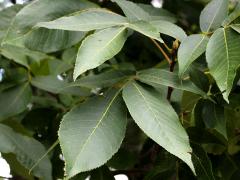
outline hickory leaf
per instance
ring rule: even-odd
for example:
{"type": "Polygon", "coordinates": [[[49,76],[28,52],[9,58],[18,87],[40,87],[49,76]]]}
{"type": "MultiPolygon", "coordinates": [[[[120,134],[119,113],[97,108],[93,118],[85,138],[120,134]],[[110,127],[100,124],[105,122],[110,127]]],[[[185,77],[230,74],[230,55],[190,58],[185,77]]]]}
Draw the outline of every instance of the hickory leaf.
{"type": "Polygon", "coordinates": [[[78,42],[83,38],[84,34],[83,32],[73,32],[58,30],[49,30],[41,28],[36,30],[31,29],[39,22],[50,21],[63,16],[69,15],[75,12],[85,9],[98,7],[98,6],[90,2],[83,0],[73,0],[69,1],[63,0],[37,0],[39,1],[34,1],[25,6],[16,16],[11,24],[5,37],[2,43],[5,44],[10,44],[29,48],[35,50],[47,52],[52,52],[60,50],[65,48],[70,47],[78,42]]]}
{"type": "Polygon", "coordinates": [[[59,137],[60,143],[66,163],[66,173],[68,178],[72,177],[77,174],[81,172],[88,171],[97,168],[105,163],[116,153],[120,146],[125,134],[126,126],[126,110],[121,97],[120,96],[120,91],[113,90],[102,96],[89,99],[88,101],[75,107],[69,112],[64,116],[60,126],[59,133],[59,137]]]}
{"type": "Polygon", "coordinates": [[[91,9],[73,14],[72,16],[62,17],[53,21],[47,22],[41,22],[36,25],[36,27],[42,27],[50,29],[58,29],[72,31],[89,31],[97,29],[101,29],[113,26],[122,25],[126,24],[128,22],[126,18],[110,11],[98,8],[94,9],[91,9]]]}
{"type": "Polygon", "coordinates": [[[91,75],[83,77],[77,80],[73,83],[74,86],[78,86],[90,88],[99,88],[110,87],[119,82],[128,78],[132,75],[133,77],[134,73],[130,71],[129,71],[111,70],[113,71],[106,72],[96,75],[91,75]]]}
{"type": "Polygon", "coordinates": [[[183,41],[187,36],[185,32],[178,26],[170,22],[162,20],[157,20],[153,21],[150,21],[150,24],[154,26],[157,30],[160,33],[168,35],[174,38],[180,40],[178,41],[183,41]]]}
{"type": "Polygon", "coordinates": [[[112,28],[108,28],[97,32],[89,36],[84,40],[79,48],[73,75],[74,81],[80,75],[88,70],[92,69],[97,67],[114,56],[120,51],[124,44],[127,38],[127,31],[125,27],[114,27],[112,28]]]}
{"type": "MultiPolygon", "coordinates": [[[[44,147],[41,143],[34,139],[20,134],[15,132],[10,128],[6,125],[0,124],[0,152],[5,153],[11,153],[15,154],[18,161],[20,163],[25,167],[29,169],[44,155],[46,151],[44,147]]],[[[44,157],[33,170],[32,173],[36,176],[43,179],[50,180],[52,179],[51,172],[52,168],[50,160],[48,157],[44,157]]]]}
{"type": "Polygon", "coordinates": [[[81,87],[73,83],[69,83],[65,80],[64,79],[62,80],[57,77],[57,75],[55,76],[50,75],[48,76],[37,76],[31,79],[31,84],[36,87],[43,90],[56,94],[66,94],[78,96],[85,96],[90,95],[90,89],[81,87]]]}
{"type": "Polygon", "coordinates": [[[179,73],[179,77],[183,77],[184,74],[188,69],[191,64],[192,63],[201,55],[205,52],[208,41],[208,37],[204,35],[196,34],[194,35],[188,36],[181,44],[178,51],[178,55],[179,73]]]}
{"type": "Polygon", "coordinates": [[[206,97],[206,93],[204,92],[200,89],[188,79],[189,80],[181,80],[176,73],[167,71],[168,70],[160,69],[153,68],[151,69],[145,70],[138,72],[137,77],[138,80],[147,84],[151,85],[155,87],[158,87],[162,85],[191,92],[202,95],[202,96],[206,97]]]}
{"type": "Polygon", "coordinates": [[[220,27],[222,23],[227,16],[228,12],[228,0],[212,0],[203,10],[201,13],[200,18],[200,27],[203,32],[211,32],[215,30],[220,27]]]}
{"type": "Polygon", "coordinates": [[[225,26],[229,25],[230,24],[240,16],[240,1],[239,1],[235,8],[227,18],[223,21],[222,25],[225,26]]]}
{"type": "Polygon", "coordinates": [[[182,126],[178,118],[178,116],[167,100],[160,95],[159,93],[152,89],[147,89],[141,86],[135,82],[131,82],[124,88],[123,93],[123,97],[126,104],[130,113],[134,120],[143,131],[152,139],[165,149],[176,156],[183,160],[191,168],[193,172],[195,171],[193,165],[191,158],[191,154],[192,150],[189,143],[189,139],[187,134],[185,130],[182,126]]]}
{"type": "Polygon", "coordinates": [[[211,37],[207,46],[206,54],[206,58],[211,75],[214,77],[219,88],[223,94],[224,99],[228,102],[229,102],[228,97],[232,89],[237,70],[240,64],[239,58],[240,54],[239,47],[240,49],[240,37],[237,32],[236,32],[229,28],[223,29],[225,28],[221,28],[214,32],[214,33],[211,37]]]}
{"type": "Polygon", "coordinates": [[[130,1],[126,0],[113,0],[111,1],[117,3],[117,4],[122,10],[129,20],[132,22],[136,21],[141,20],[147,21],[151,19],[150,15],[139,6],[136,4],[130,1]]]}
{"type": "Polygon", "coordinates": [[[237,32],[240,33],[240,24],[232,24],[230,27],[237,32]]]}
{"type": "Polygon", "coordinates": [[[19,11],[21,10],[22,6],[23,5],[15,5],[8,8],[4,9],[1,11],[0,12],[0,45],[1,43],[1,42],[7,32],[8,29],[10,25],[12,20],[18,12],[19,11]]]}
{"type": "Polygon", "coordinates": [[[7,118],[18,114],[24,111],[27,107],[27,106],[30,102],[32,94],[31,89],[29,85],[29,83],[24,83],[24,84],[8,89],[0,93],[0,120],[3,120],[7,118]]]}
{"type": "Polygon", "coordinates": [[[132,29],[150,38],[156,39],[157,40],[161,42],[163,42],[162,38],[160,36],[159,30],[153,25],[151,23],[144,21],[135,21],[137,22],[130,23],[125,26],[130,27],[128,28],[132,29]]]}

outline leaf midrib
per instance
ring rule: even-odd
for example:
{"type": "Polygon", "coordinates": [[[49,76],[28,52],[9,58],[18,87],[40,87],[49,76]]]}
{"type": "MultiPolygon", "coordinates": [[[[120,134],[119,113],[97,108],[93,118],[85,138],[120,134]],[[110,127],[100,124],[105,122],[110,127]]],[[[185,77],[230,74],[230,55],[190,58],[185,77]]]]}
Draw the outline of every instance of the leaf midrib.
{"type": "MultiPolygon", "coordinates": [[[[14,145],[16,147],[24,154],[30,159],[31,159],[32,162],[36,162],[31,155],[33,154],[29,153],[31,154],[28,153],[25,153],[24,148],[26,147],[22,147],[21,143],[19,143],[13,138],[11,137],[13,136],[9,136],[8,133],[7,134],[5,130],[4,132],[4,128],[3,131],[4,133],[5,131],[4,135],[5,133],[5,136],[9,137],[12,141],[12,142],[14,145]]],[[[15,133],[14,131],[13,133],[15,133]]],[[[39,165],[38,166],[39,168],[39,165]]]]}
{"type": "MultiPolygon", "coordinates": [[[[162,127],[158,120],[157,116],[149,105],[148,102],[145,97],[141,91],[134,82],[133,84],[134,86],[142,97],[147,107],[152,114],[153,114],[155,122],[157,123],[159,127],[162,127]]],[[[169,137],[165,135],[165,138],[167,138],[170,140],[168,141],[170,143],[171,142],[170,139],[168,138],[169,137]]],[[[162,133],[164,133],[165,134],[163,130],[162,133]]]]}
{"type": "MultiPolygon", "coordinates": [[[[220,8],[222,7],[220,5],[216,11],[215,12],[217,13],[215,13],[213,18],[209,25],[208,29],[207,30],[208,33],[210,29],[218,13],[220,8]]],[[[223,4],[223,1],[222,2],[223,4]]],[[[221,3],[221,5],[222,5],[222,4],[221,3]]]]}
{"type": "Polygon", "coordinates": [[[228,68],[227,66],[228,71],[227,69],[226,82],[226,89],[228,89],[228,80],[229,72],[229,68],[230,64],[229,66],[230,61],[229,56],[229,50],[227,42],[227,37],[226,33],[225,28],[223,28],[224,40],[226,53],[227,59],[227,64],[228,68]]]}
{"type": "MultiPolygon", "coordinates": [[[[119,32],[108,42],[101,48],[100,48],[97,53],[95,50],[94,57],[93,55],[91,59],[95,59],[98,55],[99,53],[105,49],[123,32],[126,28],[127,27],[121,26],[123,27],[119,27],[119,32]]],[[[76,69],[76,67],[81,63],[76,61],[78,60],[76,60],[74,72],[74,77],[75,77],[74,79],[78,78],[76,77],[78,76],[86,71],[88,70],[83,71],[81,67],[80,69],[80,72],[82,72],[78,75],[79,74],[75,74],[77,73],[75,69],[76,69]]],[[[76,59],[80,58],[79,57],[79,52],[78,54],[76,59]]],[[[85,41],[87,41],[90,36],[84,40],[85,41]]],[[[106,30],[101,30],[104,31],[106,30]]],[[[80,48],[81,50],[81,47],[80,48]]]]}
{"type": "MultiPolygon", "coordinates": [[[[202,37],[198,44],[195,46],[191,54],[190,53],[190,58],[188,59],[192,59],[193,57],[193,55],[197,49],[198,49],[201,44],[205,39],[206,38],[203,34],[202,37]]],[[[184,74],[191,64],[191,63],[188,62],[186,68],[185,66],[183,73],[182,71],[181,76],[184,74]]]]}
{"type": "Polygon", "coordinates": [[[117,91],[115,95],[114,95],[112,99],[107,106],[105,111],[103,113],[100,119],[99,120],[99,121],[94,128],[91,133],[88,137],[87,139],[80,149],[80,151],[77,155],[75,159],[75,161],[72,166],[70,171],[69,174],[73,174],[70,172],[72,172],[75,166],[78,161],[77,161],[79,158],[81,154],[85,148],[95,132],[100,125],[104,119],[106,115],[111,107],[111,106],[119,94],[121,90],[121,89],[117,91]]]}
{"type": "MultiPolygon", "coordinates": [[[[86,8],[88,9],[84,9],[76,11],[58,18],[56,18],[50,21],[57,21],[55,20],[59,19],[63,17],[67,17],[75,14],[81,13],[85,11],[95,11],[99,8],[86,8]]],[[[16,38],[11,39],[9,42],[13,42],[19,39],[23,38],[29,34],[31,34],[35,29],[32,28],[34,27],[39,23],[37,23],[31,27],[28,31],[24,33],[20,36],[16,38]]],[[[5,41],[10,31],[13,24],[16,20],[14,17],[11,22],[7,30],[6,34],[3,39],[1,43],[2,46],[4,44],[9,41],[5,41]]],[[[34,4],[38,1],[40,0],[35,0],[35,1],[28,5],[28,6],[32,6],[34,4]]],[[[104,11],[100,7],[99,9],[100,11],[104,11]]],[[[115,13],[111,12],[114,14],[117,14],[115,13]]],[[[17,14],[16,17],[18,14],[17,12],[17,14]]],[[[104,10],[106,11],[108,10],[104,10]]]]}

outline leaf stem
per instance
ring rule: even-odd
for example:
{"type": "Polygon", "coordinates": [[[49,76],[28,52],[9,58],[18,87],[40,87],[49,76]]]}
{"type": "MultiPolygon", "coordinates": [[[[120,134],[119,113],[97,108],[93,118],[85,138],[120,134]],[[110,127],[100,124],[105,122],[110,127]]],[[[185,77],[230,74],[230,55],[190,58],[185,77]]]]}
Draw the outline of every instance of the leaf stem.
{"type": "Polygon", "coordinates": [[[170,65],[172,63],[171,59],[169,57],[162,48],[154,39],[150,38],[152,42],[153,42],[163,55],[170,65]]]}
{"type": "Polygon", "coordinates": [[[164,46],[168,51],[170,54],[172,51],[172,49],[168,47],[169,46],[165,43],[163,43],[164,46]]]}
{"type": "MultiPolygon", "coordinates": [[[[170,72],[174,72],[174,70],[176,62],[175,59],[176,61],[178,46],[179,48],[179,44],[178,40],[177,40],[173,42],[173,47],[171,53],[171,61],[169,69],[170,72]]],[[[173,90],[173,89],[172,87],[168,87],[167,99],[170,101],[173,90]]]]}
{"type": "Polygon", "coordinates": [[[44,153],[40,159],[38,159],[38,161],[30,168],[29,173],[30,175],[31,173],[32,172],[35,167],[36,169],[36,167],[49,153],[59,144],[59,140],[56,140],[51,147],[47,150],[45,154],[44,153]]]}

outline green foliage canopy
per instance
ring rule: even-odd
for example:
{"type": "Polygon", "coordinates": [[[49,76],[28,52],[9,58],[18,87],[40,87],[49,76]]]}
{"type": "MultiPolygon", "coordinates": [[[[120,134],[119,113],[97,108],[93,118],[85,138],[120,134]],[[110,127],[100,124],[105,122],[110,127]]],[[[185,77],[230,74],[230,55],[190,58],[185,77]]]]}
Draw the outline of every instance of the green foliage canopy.
{"type": "Polygon", "coordinates": [[[58,179],[84,179],[89,176],[91,180],[97,179],[112,180],[116,174],[123,173],[133,180],[182,179],[234,180],[240,178],[240,97],[239,93],[240,37],[240,1],[218,0],[205,1],[201,0],[195,1],[169,0],[164,1],[163,8],[156,8],[144,1],[138,2],[123,0],[102,1],[74,0],[34,0],[22,5],[16,5],[0,10],[0,73],[0,152],[10,165],[12,176],[30,180],[36,178],[45,180],[58,179]]]}

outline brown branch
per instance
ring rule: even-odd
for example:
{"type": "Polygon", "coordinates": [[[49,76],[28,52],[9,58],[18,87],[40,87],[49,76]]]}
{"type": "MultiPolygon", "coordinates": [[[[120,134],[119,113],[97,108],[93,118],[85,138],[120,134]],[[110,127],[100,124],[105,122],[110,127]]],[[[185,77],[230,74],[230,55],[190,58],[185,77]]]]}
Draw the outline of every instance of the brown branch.
{"type": "MultiPolygon", "coordinates": [[[[171,61],[169,69],[170,72],[173,72],[175,67],[176,61],[175,61],[177,56],[177,52],[179,45],[179,43],[177,39],[176,41],[174,41],[172,50],[171,55],[171,61]]],[[[167,99],[170,101],[173,90],[173,88],[171,87],[168,88],[167,99]]]]}
{"type": "Polygon", "coordinates": [[[162,48],[154,39],[150,38],[151,40],[161,52],[165,58],[168,62],[170,65],[172,63],[170,58],[169,57],[162,48]]]}
{"type": "Polygon", "coordinates": [[[163,43],[164,46],[168,51],[170,54],[172,51],[172,49],[168,47],[169,46],[165,43],[163,43]]]}

